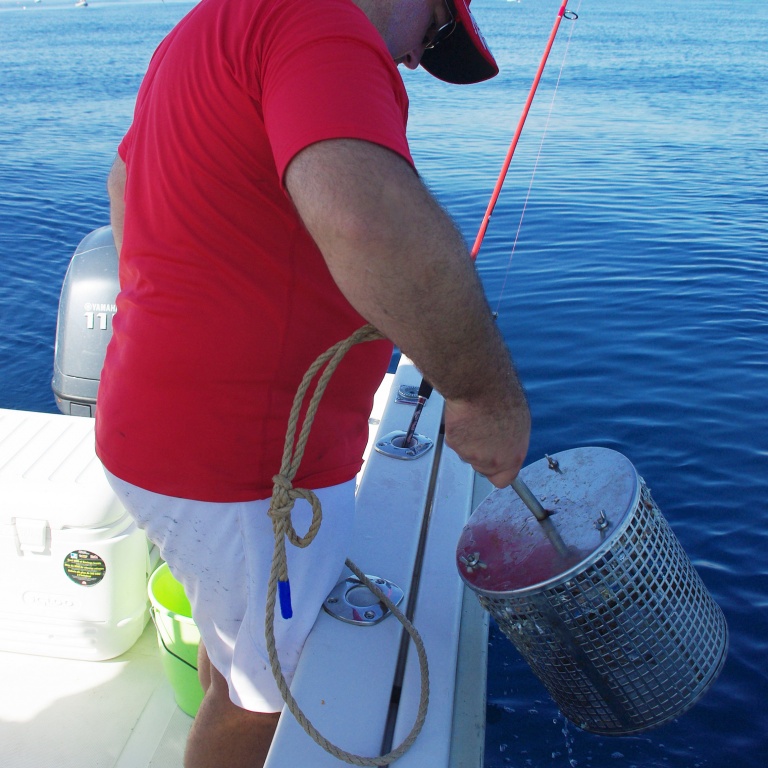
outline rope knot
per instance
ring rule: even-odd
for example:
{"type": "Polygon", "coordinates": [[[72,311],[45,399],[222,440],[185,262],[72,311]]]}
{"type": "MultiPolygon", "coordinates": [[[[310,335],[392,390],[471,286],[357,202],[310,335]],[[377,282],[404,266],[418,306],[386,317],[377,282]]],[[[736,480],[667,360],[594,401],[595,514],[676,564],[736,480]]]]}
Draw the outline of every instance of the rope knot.
{"type": "Polygon", "coordinates": [[[272,477],[273,485],[273,493],[268,514],[275,524],[279,521],[289,520],[295,501],[292,482],[289,478],[281,474],[277,474],[272,477]]]}
{"type": "Polygon", "coordinates": [[[283,474],[273,475],[273,493],[268,514],[273,522],[273,530],[276,536],[284,535],[296,547],[305,548],[313,541],[319,530],[322,522],[322,507],[315,493],[308,489],[294,488],[290,479],[283,474]],[[310,503],[312,510],[312,520],[308,529],[304,536],[299,536],[295,530],[291,516],[295,503],[299,499],[303,499],[310,503]]]}

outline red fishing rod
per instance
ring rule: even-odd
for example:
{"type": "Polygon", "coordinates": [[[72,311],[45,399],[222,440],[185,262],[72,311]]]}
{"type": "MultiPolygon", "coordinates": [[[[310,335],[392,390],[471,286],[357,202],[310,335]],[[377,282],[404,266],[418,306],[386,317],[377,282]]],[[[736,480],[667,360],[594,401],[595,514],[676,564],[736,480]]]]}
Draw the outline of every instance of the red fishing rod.
{"type": "MultiPolygon", "coordinates": [[[[566,10],[567,0],[563,0],[551,31],[516,129],[511,142],[472,249],[469,256],[475,261],[478,254],[510,165],[552,47],[560,26],[561,21],[564,16],[572,20],[578,19],[576,14],[566,10]]],[[[416,406],[410,423],[399,446],[406,450],[412,442],[419,419],[424,406],[432,391],[432,387],[426,379],[422,379],[417,396],[416,406]]]]}
{"type": "Polygon", "coordinates": [[[505,160],[488,205],[486,212],[482,221],[474,244],[470,254],[472,259],[476,260],[479,251],[494,209],[500,193],[537,89],[548,58],[562,19],[567,14],[569,19],[576,19],[577,15],[566,10],[567,0],[563,0],[552,29],[543,55],[527,98],[515,132],[506,155],[505,160]]]}

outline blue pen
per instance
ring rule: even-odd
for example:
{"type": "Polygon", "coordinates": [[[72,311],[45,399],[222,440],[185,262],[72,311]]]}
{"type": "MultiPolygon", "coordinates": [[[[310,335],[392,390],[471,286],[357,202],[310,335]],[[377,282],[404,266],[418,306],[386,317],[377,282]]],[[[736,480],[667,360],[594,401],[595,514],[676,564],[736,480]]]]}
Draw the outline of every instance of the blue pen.
{"type": "Polygon", "coordinates": [[[281,615],[283,619],[289,619],[293,616],[291,601],[290,585],[289,580],[278,580],[278,592],[280,605],[281,615]]]}

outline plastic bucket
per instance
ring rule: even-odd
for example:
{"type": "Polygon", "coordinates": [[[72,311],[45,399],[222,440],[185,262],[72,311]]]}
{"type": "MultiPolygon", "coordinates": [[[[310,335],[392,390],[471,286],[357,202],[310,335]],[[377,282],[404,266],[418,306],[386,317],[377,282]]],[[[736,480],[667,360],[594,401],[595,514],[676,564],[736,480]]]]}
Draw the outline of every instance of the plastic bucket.
{"type": "Polygon", "coordinates": [[[177,705],[187,714],[195,717],[203,697],[203,691],[197,674],[197,657],[200,635],[191,615],[191,608],[181,583],[174,578],[167,564],[163,563],[150,577],[148,587],[153,619],[157,633],[164,671],[173,688],[177,705]]]}

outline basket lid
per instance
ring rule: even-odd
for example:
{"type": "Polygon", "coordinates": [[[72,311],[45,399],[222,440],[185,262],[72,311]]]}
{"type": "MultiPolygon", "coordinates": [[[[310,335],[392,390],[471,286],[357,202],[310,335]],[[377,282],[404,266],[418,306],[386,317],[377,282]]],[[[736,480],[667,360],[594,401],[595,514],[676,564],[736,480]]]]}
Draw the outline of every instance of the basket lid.
{"type": "Polygon", "coordinates": [[[607,448],[585,447],[568,450],[540,460],[521,470],[520,476],[550,514],[549,519],[566,549],[565,555],[559,551],[540,523],[511,488],[496,489],[482,502],[471,516],[460,537],[456,555],[459,572],[464,581],[476,592],[491,594],[536,590],[570,577],[603,554],[637,505],[641,482],[631,462],[620,453],[607,448]]]}

